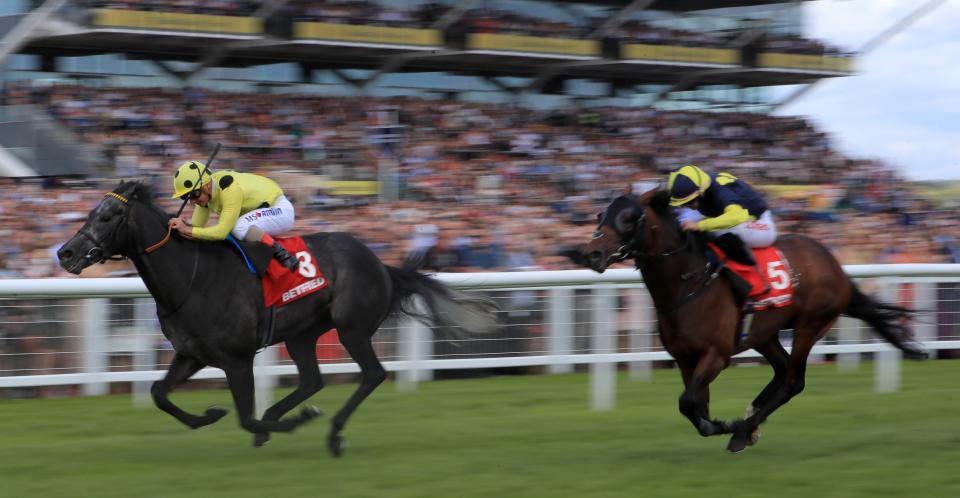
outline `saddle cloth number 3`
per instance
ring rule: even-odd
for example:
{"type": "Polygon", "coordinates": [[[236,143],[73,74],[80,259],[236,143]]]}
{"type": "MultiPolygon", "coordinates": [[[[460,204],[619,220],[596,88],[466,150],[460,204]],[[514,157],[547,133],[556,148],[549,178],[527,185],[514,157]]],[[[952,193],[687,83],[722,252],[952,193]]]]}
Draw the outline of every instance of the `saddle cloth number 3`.
{"type": "Polygon", "coordinates": [[[311,279],[317,275],[317,270],[315,265],[312,261],[310,253],[306,251],[301,251],[296,253],[296,257],[299,261],[299,272],[304,278],[311,279]]]}

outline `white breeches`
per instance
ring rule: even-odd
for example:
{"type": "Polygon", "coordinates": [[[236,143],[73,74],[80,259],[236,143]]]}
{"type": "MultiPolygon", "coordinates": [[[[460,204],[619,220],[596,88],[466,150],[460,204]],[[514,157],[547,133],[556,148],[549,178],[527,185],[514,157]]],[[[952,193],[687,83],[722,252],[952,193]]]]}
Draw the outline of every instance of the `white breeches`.
{"type": "Polygon", "coordinates": [[[240,240],[244,240],[249,229],[254,226],[271,235],[279,235],[293,229],[295,218],[294,208],[287,198],[281,195],[277,198],[272,206],[256,209],[240,215],[232,231],[233,235],[240,240]]]}

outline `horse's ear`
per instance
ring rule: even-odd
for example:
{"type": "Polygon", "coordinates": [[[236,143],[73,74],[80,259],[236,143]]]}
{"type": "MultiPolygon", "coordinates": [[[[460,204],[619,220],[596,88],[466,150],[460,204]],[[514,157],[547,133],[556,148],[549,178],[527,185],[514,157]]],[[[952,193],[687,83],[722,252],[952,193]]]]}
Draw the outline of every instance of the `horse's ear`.
{"type": "Polygon", "coordinates": [[[614,221],[614,228],[621,234],[633,232],[636,227],[636,222],[639,216],[636,210],[633,207],[623,210],[618,213],[614,221]]]}

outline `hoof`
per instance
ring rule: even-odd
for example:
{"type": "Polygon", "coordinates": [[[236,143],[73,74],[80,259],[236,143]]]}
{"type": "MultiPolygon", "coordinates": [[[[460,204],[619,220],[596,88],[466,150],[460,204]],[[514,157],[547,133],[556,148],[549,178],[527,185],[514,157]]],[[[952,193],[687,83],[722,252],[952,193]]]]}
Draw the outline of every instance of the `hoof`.
{"type": "Polygon", "coordinates": [[[195,429],[215,423],[227,414],[229,411],[221,407],[210,407],[205,412],[194,424],[190,425],[191,429],[195,429]]]}
{"type": "Polygon", "coordinates": [[[735,430],[728,444],[727,449],[730,453],[738,453],[744,450],[746,447],[755,443],[754,434],[757,434],[757,439],[759,436],[759,428],[751,429],[743,424],[735,430]]]}
{"type": "Polygon", "coordinates": [[[217,421],[228,413],[228,410],[221,407],[215,406],[207,409],[205,413],[205,417],[209,418],[211,423],[217,421]]]}
{"type": "Polygon", "coordinates": [[[254,437],[253,446],[257,448],[261,447],[265,445],[270,442],[271,438],[270,433],[257,433],[254,437]]]}
{"type": "Polygon", "coordinates": [[[926,352],[919,350],[911,350],[909,351],[904,351],[903,354],[904,358],[912,360],[916,360],[920,361],[929,359],[930,355],[926,352]]]}
{"type": "Polygon", "coordinates": [[[339,435],[331,435],[328,439],[328,446],[329,450],[334,457],[341,457],[345,448],[345,443],[343,438],[339,435]]]}
{"type": "Polygon", "coordinates": [[[734,454],[742,452],[747,446],[747,438],[737,437],[739,436],[733,436],[728,444],[727,449],[728,452],[734,454]]]}
{"type": "Polygon", "coordinates": [[[322,413],[317,407],[313,406],[305,406],[301,411],[299,417],[302,422],[307,422],[322,415],[322,413]]]}

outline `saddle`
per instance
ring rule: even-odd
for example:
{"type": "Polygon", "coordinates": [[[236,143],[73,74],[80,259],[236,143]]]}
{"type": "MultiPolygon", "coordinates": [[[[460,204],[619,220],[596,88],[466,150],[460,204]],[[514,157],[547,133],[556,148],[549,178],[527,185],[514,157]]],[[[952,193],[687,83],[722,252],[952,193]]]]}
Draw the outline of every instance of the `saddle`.
{"type": "Polygon", "coordinates": [[[244,260],[249,271],[262,278],[267,274],[267,270],[270,262],[273,257],[273,249],[261,243],[238,240],[231,234],[225,239],[232,244],[238,251],[240,255],[244,260]]]}
{"type": "Polygon", "coordinates": [[[292,254],[296,254],[301,263],[297,271],[291,272],[284,267],[273,257],[274,249],[258,242],[239,241],[230,234],[227,239],[239,253],[250,272],[256,274],[261,282],[264,306],[267,312],[261,314],[258,326],[258,333],[261,339],[261,348],[268,346],[272,341],[276,308],[283,306],[327,287],[330,283],[320,272],[315,259],[301,237],[275,239],[292,254]]]}
{"type": "Polygon", "coordinates": [[[783,254],[774,246],[751,249],[758,268],[767,270],[758,272],[754,266],[745,264],[728,257],[717,246],[710,244],[711,249],[716,254],[720,266],[719,271],[732,285],[736,300],[743,308],[745,313],[792,305],[793,272],[783,254]]]}

